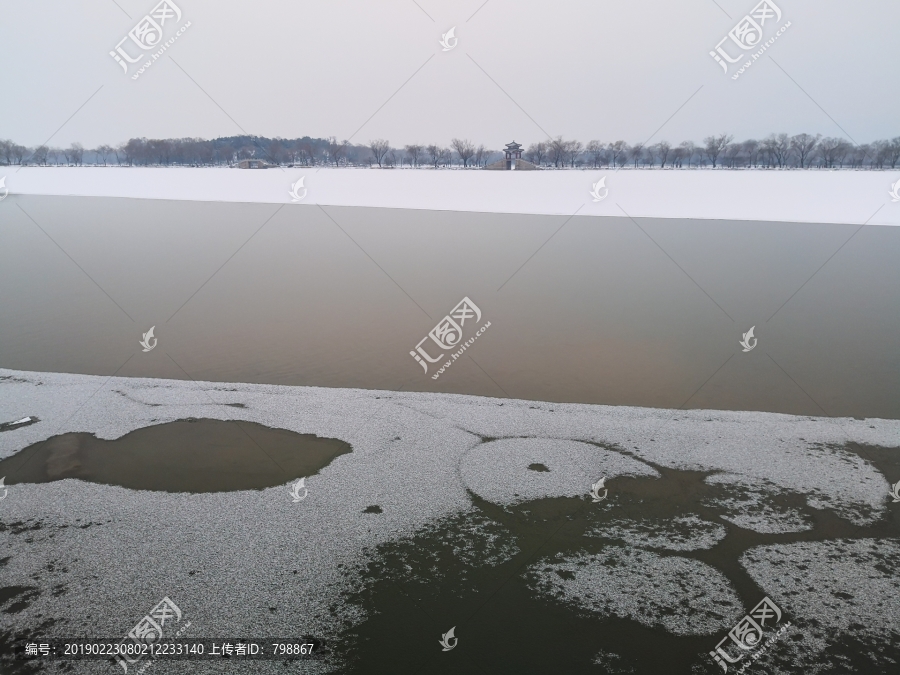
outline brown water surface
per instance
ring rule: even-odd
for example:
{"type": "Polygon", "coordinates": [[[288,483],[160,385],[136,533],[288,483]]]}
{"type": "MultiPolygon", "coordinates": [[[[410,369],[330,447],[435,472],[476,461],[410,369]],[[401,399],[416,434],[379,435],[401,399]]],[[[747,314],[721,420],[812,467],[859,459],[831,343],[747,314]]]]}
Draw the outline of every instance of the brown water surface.
{"type": "Polygon", "coordinates": [[[750,222],[464,213],[299,205],[201,203],[127,199],[9,195],[0,210],[0,368],[140,377],[457,393],[559,402],[766,411],[792,414],[900,418],[900,227],[859,226],[873,209],[860,205],[860,222],[843,224],[750,222]],[[435,381],[409,353],[462,298],[469,296],[492,326],[435,381]],[[144,353],[138,341],[153,325],[158,345],[144,353]],[[745,353],[739,341],[752,326],[758,345],[745,353]]]}

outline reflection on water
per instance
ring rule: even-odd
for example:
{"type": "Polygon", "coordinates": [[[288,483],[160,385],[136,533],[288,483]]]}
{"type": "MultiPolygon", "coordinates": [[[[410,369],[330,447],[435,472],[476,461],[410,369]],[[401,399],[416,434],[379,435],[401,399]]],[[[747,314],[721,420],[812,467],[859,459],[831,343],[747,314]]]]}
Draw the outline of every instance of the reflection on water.
{"type": "Polygon", "coordinates": [[[900,418],[898,335],[900,331],[900,229],[842,225],[574,217],[533,216],[288,205],[196,203],[96,198],[10,196],[4,203],[0,247],[0,366],[17,369],[184,379],[448,392],[566,402],[774,411],[797,414],[900,418]],[[419,341],[466,295],[479,307],[492,326],[436,381],[409,355],[419,341]],[[138,342],[152,325],[159,346],[145,353],[138,342]],[[758,345],[745,353],[739,341],[752,326],[758,345]]]}

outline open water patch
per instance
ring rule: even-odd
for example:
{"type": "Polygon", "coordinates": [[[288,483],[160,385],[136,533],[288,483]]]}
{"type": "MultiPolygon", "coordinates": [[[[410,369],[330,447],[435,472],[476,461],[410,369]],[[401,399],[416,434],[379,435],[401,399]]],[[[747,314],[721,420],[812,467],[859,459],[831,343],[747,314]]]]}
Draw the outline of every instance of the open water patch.
{"type": "Polygon", "coordinates": [[[15,455],[0,461],[0,476],[7,476],[6,485],[21,483],[44,483],[71,478],[140,490],[201,493],[261,489],[281,485],[298,477],[314,475],[337,457],[353,450],[345,441],[263,426],[256,423],[191,418],[137,429],[115,440],[105,440],[88,433],[64,433],[27,447],[15,455]]]}

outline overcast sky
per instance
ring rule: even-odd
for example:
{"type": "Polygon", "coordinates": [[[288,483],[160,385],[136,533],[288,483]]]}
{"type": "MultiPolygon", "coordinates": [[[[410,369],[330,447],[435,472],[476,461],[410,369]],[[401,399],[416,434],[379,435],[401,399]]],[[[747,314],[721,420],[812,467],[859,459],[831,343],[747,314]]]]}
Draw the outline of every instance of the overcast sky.
{"type": "MultiPolygon", "coordinates": [[[[452,137],[464,137],[496,149],[513,139],[526,144],[556,135],[583,140],[642,142],[700,140],[708,134],[728,132],[740,140],[782,131],[847,137],[859,143],[900,135],[897,23],[900,5],[896,0],[774,0],[783,15],[762,25],[764,41],[788,21],[792,25],[735,81],[736,63],[726,74],[709,53],[754,7],[758,0],[401,0],[175,1],[183,16],[161,25],[165,41],[189,21],[191,26],[135,81],[136,63],[125,73],[109,53],[154,7],[159,0],[0,0],[0,136],[26,145],[117,144],[131,137],[212,137],[236,135],[339,137],[357,143],[384,137],[396,146],[414,142],[448,144],[452,137]],[[443,52],[440,37],[455,25],[456,47],[443,52]]],[[[134,58],[143,52],[128,38],[121,48],[134,58]]],[[[730,38],[721,47],[735,58],[741,50],[730,38]]]]}

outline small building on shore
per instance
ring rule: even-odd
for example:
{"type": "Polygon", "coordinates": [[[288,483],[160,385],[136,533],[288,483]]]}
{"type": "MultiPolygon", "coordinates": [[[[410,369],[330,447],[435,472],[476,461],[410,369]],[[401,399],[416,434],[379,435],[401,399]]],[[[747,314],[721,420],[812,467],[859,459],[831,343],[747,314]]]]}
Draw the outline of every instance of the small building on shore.
{"type": "Polygon", "coordinates": [[[244,159],[237,162],[237,167],[241,169],[265,169],[274,167],[275,165],[259,159],[244,159]]]}
{"type": "Polygon", "coordinates": [[[522,151],[522,146],[514,141],[505,146],[505,159],[493,163],[485,167],[487,170],[534,170],[539,168],[528,161],[521,159],[522,151]]]}

